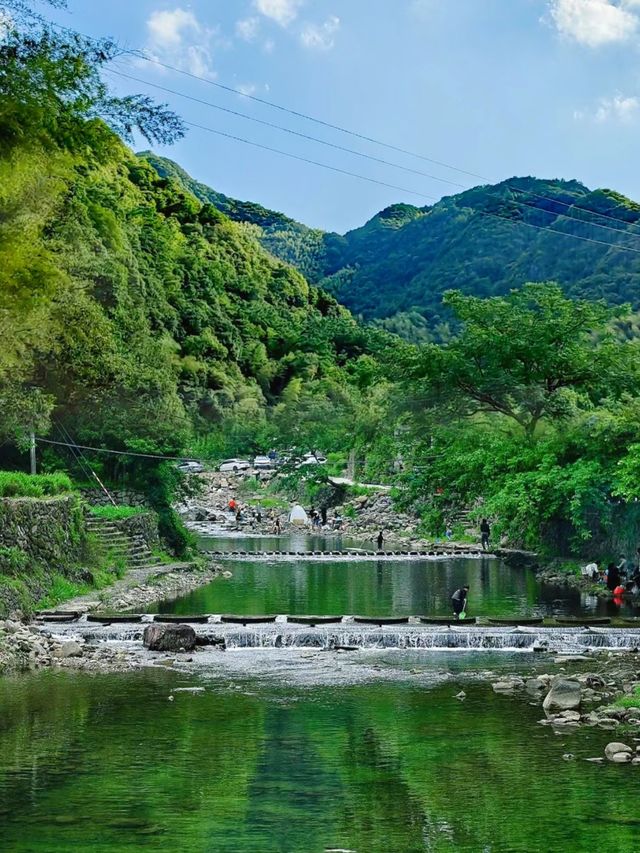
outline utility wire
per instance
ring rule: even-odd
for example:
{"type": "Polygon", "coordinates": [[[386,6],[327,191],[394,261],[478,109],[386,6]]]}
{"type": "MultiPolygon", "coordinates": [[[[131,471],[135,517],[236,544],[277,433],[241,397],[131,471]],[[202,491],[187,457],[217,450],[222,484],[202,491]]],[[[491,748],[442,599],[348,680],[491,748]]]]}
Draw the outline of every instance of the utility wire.
{"type": "MultiPolygon", "coordinates": [[[[385,182],[297,155],[268,146],[209,127],[186,121],[185,124],[216,135],[236,141],[274,153],[362,180],[415,195],[424,198],[437,201],[435,197],[385,182]]],[[[467,204],[468,209],[481,216],[488,216],[508,222],[514,225],[523,225],[567,237],[605,246],[613,250],[634,252],[640,254],[640,249],[635,249],[629,246],[617,244],[560,231],[547,226],[540,226],[485,211],[479,210],[467,204]]],[[[519,204],[513,200],[512,204],[519,204]]]]}
{"type": "Polygon", "coordinates": [[[298,155],[272,147],[209,127],[188,121],[183,121],[187,125],[235,141],[306,163],[375,184],[434,201],[440,200],[435,196],[430,195],[376,179],[298,155]]]}
{"type": "MultiPolygon", "coordinates": [[[[300,133],[277,124],[259,119],[238,111],[226,108],[219,105],[123,72],[108,68],[109,73],[128,79],[215,109],[308,140],[394,168],[417,175],[452,185],[462,189],[467,189],[462,184],[445,179],[386,160],[375,157],[362,152],[332,143],[307,134],[300,133]]],[[[604,224],[582,219],[548,210],[535,204],[530,204],[524,201],[517,202],[530,208],[560,218],[565,218],[583,224],[588,225],[632,237],[640,236],[604,224]]],[[[510,190],[515,193],[533,196],[553,202],[554,199],[520,188],[509,186],[510,190]]],[[[558,200],[558,204],[568,207],[573,207],[569,204],[558,200]]],[[[493,193],[496,198],[503,199],[493,193]]]]}
{"type": "Polygon", "coordinates": [[[610,249],[621,251],[626,251],[640,254],[640,249],[635,249],[629,246],[621,245],[579,235],[571,234],[545,226],[538,225],[520,220],[516,220],[497,214],[486,211],[481,211],[471,207],[469,209],[482,216],[486,216],[505,221],[514,225],[520,225],[570,238],[608,247],[610,249]]]}
{"type": "MultiPolygon", "coordinates": [[[[173,72],[205,83],[227,92],[245,97],[250,100],[299,118],[309,121],[322,126],[386,148],[483,181],[492,182],[488,178],[473,172],[465,170],[447,163],[374,138],[353,130],[331,123],[310,115],[254,95],[242,92],[238,89],[200,75],[195,74],[162,61],[149,55],[142,49],[123,49],[122,53],[169,70],[173,72]]],[[[49,20],[52,27],[95,42],[97,38],[49,20]]]]}
{"type": "MultiPolygon", "coordinates": [[[[465,175],[476,178],[487,183],[496,183],[492,179],[477,173],[462,169],[451,164],[396,146],[347,128],[324,121],[315,117],[256,96],[242,92],[235,88],[171,65],[148,55],[141,49],[123,50],[123,53],[182,75],[216,87],[227,92],[245,97],[250,100],[320,125],[372,143],[434,164],[465,175]]],[[[631,223],[625,220],[587,208],[561,201],[521,188],[510,187],[510,189],[582,211],[589,214],[618,222],[625,225],[640,228],[640,223],[631,223]]],[[[50,21],[51,26],[96,42],[94,37],[50,21]]],[[[397,168],[404,168],[394,163],[397,168]]]]}
{"type": "Polygon", "coordinates": [[[187,94],[113,69],[108,69],[109,73],[125,78],[186,99],[253,122],[264,126],[279,130],[294,136],[310,141],[378,163],[410,173],[454,186],[462,189],[466,189],[465,185],[386,160],[306,134],[252,116],[187,94]]]}
{"type": "Polygon", "coordinates": [[[633,239],[640,239],[640,234],[630,233],[622,229],[617,228],[599,223],[577,218],[567,214],[558,213],[528,202],[514,199],[512,203],[523,205],[528,208],[554,217],[557,219],[566,219],[579,224],[603,229],[615,233],[624,237],[629,237],[633,239]]]}
{"type": "MultiPolygon", "coordinates": [[[[517,193],[523,193],[568,208],[580,211],[612,221],[620,223],[628,227],[640,228],[640,223],[626,220],[588,208],[583,207],[577,204],[562,201],[530,190],[526,190],[513,186],[509,185],[509,189],[517,193]]],[[[589,220],[575,220],[578,221],[589,222],[589,220]]],[[[618,230],[623,234],[623,229],[612,229],[618,230]]],[[[539,209],[544,210],[544,207],[539,209]]]]}
{"type": "MultiPolygon", "coordinates": [[[[320,119],[267,100],[254,95],[242,93],[237,89],[199,75],[194,74],[149,56],[142,50],[126,50],[122,52],[190,78],[195,79],[236,95],[241,95],[251,100],[292,115],[375,144],[443,167],[491,183],[491,179],[476,173],[461,169],[452,165],[382,141],[346,128],[326,122],[320,119]]],[[[187,125],[256,147],[313,165],[393,189],[432,200],[438,200],[432,196],[404,188],[358,174],[273,148],[205,126],[190,122],[185,122],[187,125]]],[[[539,226],[519,220],[514,220],[498,215],[469,208],[481,215],[490,216],[497,219],[502,219],[513,224],[520,224],[540,230],[550,231],[571,238],[606,246],[621,251],[640,252],[640,251],[628,246],[623,246],[582,236],[569,234],[544,226],[539,226]]],[[[93,37],[55,23],[51,22],[53,26],[71,33],[95,41],[93,37]]],[[[557,200],[528,191],[516,188],[512,188],[514,191],[533,195],[553,202],[557,200]]],[[[578,208],[595,216],[611,217],[586,208],[578,208]]],[[[545,210],[535,206],[520,202],[531,209],[545,210]]],[[[123,76],[128,76],[112,69],[111,72],[123,76]]],[[[199,100],[176,92],[174,93],[194,100],[199,100]]],[[[289,132],[304,136],[293,131],[289,131],[284,128],[278,128],[289,132]]],[[[379,161],[395,167],[397,165],[384,161],[379,161]]],[[[600,227],[606,227],[595,223],[585,223],[600,227]]],[[[630,224],[623,220],[616,220],[626,225],[630,224]]],[[[580,222],[575,217],[564,217],[580,222]]],[[[365,157],[369,156],[355,152],[351,152],[365,157]]],[[[568,203],[557,202],[569,206],[568,203]]],[[[330,143],[324,143],[336,148],[330,143]]],[[[559,213],[555,216],[564,216],[559,213]]]]}
{"type": "Polygon", "coordinates": [[[72,448],[116,455],[144,458],[160,459],[176,461],[199,461],[192,457],[161,455],[163,454],[150,454],[128,451],[122,451],[104,448],[100,448],[72,443],[43,438],[38,436],[35,441],[47,444],[72,448]]]}

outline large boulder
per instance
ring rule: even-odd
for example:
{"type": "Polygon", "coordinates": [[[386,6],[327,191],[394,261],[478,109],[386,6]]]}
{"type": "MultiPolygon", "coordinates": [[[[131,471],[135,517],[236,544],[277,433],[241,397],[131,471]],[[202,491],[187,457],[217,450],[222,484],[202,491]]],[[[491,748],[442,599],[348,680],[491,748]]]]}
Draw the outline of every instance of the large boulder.
{"type": "Polygon", "coordinates": [[[194,650],[196,643],[196,633],[191,626],[182,624],[168,625],[152,623],[144,629],[143,640],[144,646],[152,651],[188,652],[194,650]]]}
{"type": "Polygon", "coordinates": [[[563,678],[559,676],[552,680],[550,689],[543,703],[543,708],[546,713],[557,711],[574,710],[580,707],[582,695],[581,692],[581,686],[579,682],[563,678]]]}
{"type": "Polygon", "coordinates": [[[610,761],[617,763],[626,763],[631,761],[632,757],[632,748],[625,744],[620,742],[610,742],[605,748],[605,757],[610,761]]]}

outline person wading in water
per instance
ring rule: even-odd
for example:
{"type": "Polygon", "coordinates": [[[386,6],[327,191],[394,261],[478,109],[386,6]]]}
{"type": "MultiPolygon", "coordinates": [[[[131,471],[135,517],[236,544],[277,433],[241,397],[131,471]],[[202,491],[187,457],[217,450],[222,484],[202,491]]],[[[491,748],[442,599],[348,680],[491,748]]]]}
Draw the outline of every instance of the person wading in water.
{"type": "Polygon", "coordinates": [[[459,619],[462,613],[464,613],[466,609],[467,599],[469,588],[470,587],[465,585],[455,591],[451,597],[455,619],[459,619]]]}
{"type": "Polygon", "coordinates": [[[380,531],[376,539],[378,551],[382,551],[383,550],[384,538],[383,533],[384,532],[380,531]]]}

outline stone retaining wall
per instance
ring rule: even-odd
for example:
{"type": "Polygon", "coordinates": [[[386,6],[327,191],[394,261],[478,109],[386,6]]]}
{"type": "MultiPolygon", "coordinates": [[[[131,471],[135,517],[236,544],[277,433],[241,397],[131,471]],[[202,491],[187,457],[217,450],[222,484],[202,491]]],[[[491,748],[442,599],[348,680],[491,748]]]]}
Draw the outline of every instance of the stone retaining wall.
{"type": "Polygon", "coordinates": [[[56,577],[62,577],[74,582],[92,582],[92,573],[83,567],[88,544],[84,515],[80,499],[76,496],[66,496],[39,499],[29,498],[0,499],[0,617],[18,611],[29,612],[37,601],[48,594],[56,577]]]}
{"type": "Polygon", "coordinates": [[[132,538],[143,540],[152,551],[160,547],[160,539],[158,529],[158,514],[152,511],[149,511],[124,519],[117,520],[113,522],[124,534],[132,538]]]}
{"type": "MultiPolygon", "coordinates": [[[[123,506],[149,506],[147,499],[143,494],[130,489],[123,489],[121,490],[109,490],[112,497],[116,504],[123,506]]],[[[96,506],[103,506],[110,505],[111,502],[105,493],[99,488],[86,488],[80,490],[82,497],[90,504],[96,506]]]]}
{"type": "Polygon", "coordinates": [[[15,548],[23,552],[31,559],[39,563],[47,565],[67,564],[81,559],[86,537],[85,523],[80,501],[76,496],[66,496],[44,499],[22,498],[5,498],[0,500],[0,548],[15,548]]]}

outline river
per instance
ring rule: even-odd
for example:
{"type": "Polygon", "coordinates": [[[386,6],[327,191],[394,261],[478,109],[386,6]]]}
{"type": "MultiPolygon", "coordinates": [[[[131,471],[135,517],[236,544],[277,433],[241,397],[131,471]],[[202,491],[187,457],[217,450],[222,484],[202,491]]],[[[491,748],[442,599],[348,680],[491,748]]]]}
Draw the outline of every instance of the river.
{"type": "MultiPolygon", "coordinates": [[[[551,655],[506,651],[439,651],[362,648],[355,652],[276,647],[202,651],[168,669],[159,666],[125,674],[94,674],[53,670],[0,681],[0,849],[5,853],[66,853],[144,851],[156,853],[313,853],[331,850],[377,853],[592,851],[634,853],[638,848],[637,767],[587,763],[585,759],[600,755],[613,733],[597,728],[566,729],[559,734],[540,724],[540,701],[526,694],[509,696],[493,693],[490,682],[506,674],[555,671],[551,655]]],[[[228,561],[232,574],[163,607],[173,612],[447,613],[450,590],[466,580],[471,586],[471,606],[479,613],[580,612],[594,606],[575,593],[541,587],[529,570],[488,559],[435,561],[310,562],[228,561]]]]}
{"type": "MultiPolygon", "coordinates": [[[[418,686],[401,680],[300,688],[252,678],[234,680],[183,675],[158,669],[137,674],[88,676],[49,672],[0,683],[0,814],[3,853],[83,853],[87,851],[185,851],[199,853],[314,853],[336,848],[367,853],[406,853],[432,851],[610,851],[636,853],[638,832],[636,768],[587,764],[580,759],[601,754],[608,733],[584,728],[558,737],[537,723],[542,711],[524,701],[500,696],[462,673],[478,667],[478,659],[440,656],[422,664],[430,676],[418,686]],[[176,686],[205,686],[201,694],[176,692],[176,686]],[[577,755],[573,762],[562,758],[568,752],[577,755]],[[454,698],[463,687],[465,700],[454,698]]],[[[503,654],[498,661],[482,655],[482,665],[510,669],[516,664],[503,654]]]]}

